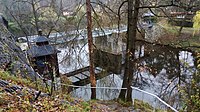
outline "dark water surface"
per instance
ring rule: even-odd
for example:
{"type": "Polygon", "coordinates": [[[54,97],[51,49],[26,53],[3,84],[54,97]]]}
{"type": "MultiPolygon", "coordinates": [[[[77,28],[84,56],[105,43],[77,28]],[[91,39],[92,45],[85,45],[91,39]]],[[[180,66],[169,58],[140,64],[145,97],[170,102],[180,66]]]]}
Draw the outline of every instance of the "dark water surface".
{"type": "MultiPolygon", "coordinates": [[[[178,88],[179,86],[183,86],[190,83],[193,74],[196,70],[194,62],[193,53],[179,49],[174,48],[166,46],[150,44],[146,43],[138,42],[137,45],[135,54],[137,59],[134,68],[134,73],[133,75],[134,79],[133,86],[147,91],[155,94],[170,104],[178,107],[181,100],[181,95],[178,88]]],[[[104,76],[97,80],[97,87],[113,87],[120,88],[122,84],[123,75],[124,67],[123,68],[125,49],[125,44],[118,42],[118,45],[114,45],[108,40],[104,41],[100,41],[100,45],[96,44],[96,49],[100,48],[108,51],[113,54],[122,54],[121,63],[121,74],[115,74],[111,71],[100,73],[103,71],[109,66],[118,66],[116,65],[109,65],[97,67],[96,73],[104,76]],[[104,44],[101,43],[104,42],[104,44]]],[[[73,48],[70,47],[60,48],[61,52],[60,57],[60,66],[61,72],[66,73],[89,65],[88,60],[88,48],[84,41],[80,41],[79,43],[70,44],[74,46],[73,48]],[[66,61],[61,61],[63,58],[66,61]]],[[[99,99],[108,100],[113,99],[118,97],[120,89],[97,89],[97,98],[99,99]]],[[[85,88],[78,88],[71,92],[73,96],[82,98],[89,101],[91,93],[89,88],[90,84],[86,83],[85,88]]],[[[132,96],[135,98],[149,101],[153,99],[146,95],[134,90],[132,96]]],[[[87,71],[82,74],[77,75],[69,78],[72,82],[75,82],[86,78],[89,76],[89,72],[87,71]]],[[[106,57],[108,61],[111,57],[106,57]]]]}

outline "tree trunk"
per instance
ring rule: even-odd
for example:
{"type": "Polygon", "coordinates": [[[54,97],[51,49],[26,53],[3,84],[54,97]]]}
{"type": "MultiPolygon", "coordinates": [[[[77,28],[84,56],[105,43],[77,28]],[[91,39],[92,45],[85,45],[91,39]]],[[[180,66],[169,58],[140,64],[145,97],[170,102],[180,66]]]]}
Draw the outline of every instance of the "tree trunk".
{"type": "Polygon", "coordinates": [[[32,0],[31,4],[33,12],[34,20],[35,26],[38,34],[39,36],[39,27],[38,22],[39,22],[36,9],[34,0],[32,0]]]}
{"type": "MultiPolygon", "coordinates": [[[[87,28],[88,38],[89,54],[90,67],[89,69],[90,73],[90,77],[91,87],[96,87],[96,82],[94,70],[94,65],[93,61],[94,63],[93,45],[92,30],[92,22],[91,11],[91,7],[90,0],[86,0],[87,16],[87,28]]],[[[95,88],[91,88],[91,99],[96,99],[96,90],[95,88]]]]}
{"type": "Polygon", "coordinates": [[[188,12],[187,11],[184,13],[187,13],[183,16],[185,16],[181,23],[181,24],[180,28],[178,32],[178,36],[180,36],[182,31],[187,19],[188,12]]]}
{"type": "Polygon", "coordinates": [[[133,78],[134,64],[133,60],[135,59],[135,45],[137,26],[138,16],[139,10],[140,0],[135,0],[134,13],[133,15],[133,0],[128,0],[128,23],[127,40],[126,54],[125,63],[125,70],[123,82],[122,86],[123,88],[127,88],[127,90],[121,90],[119,97],[121,99],[127,101],[132,101],[132,96],[131,98],[132,92],[132,91],[131,87],[133,78]],[[127,91],[127,95],[126,97],[126,93],[127,91]]]}

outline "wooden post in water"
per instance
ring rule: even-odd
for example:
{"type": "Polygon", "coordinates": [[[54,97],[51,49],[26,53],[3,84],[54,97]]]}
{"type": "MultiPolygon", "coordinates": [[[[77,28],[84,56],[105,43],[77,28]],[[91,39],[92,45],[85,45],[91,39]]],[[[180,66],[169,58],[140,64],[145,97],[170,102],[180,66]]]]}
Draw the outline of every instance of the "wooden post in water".
{"type": "MultiPolygon", "coordinates": [[[[91,87],[96,87],[96,82],[94,70],[94,60],[93,45],[92,30],[92,22],[91,11],[91,7],[90,0],[86,0],[87,17],[87,33],[88,39],[89,55],[89,59],[90,67],[89,69],[90,73],[90,77],[91,87]]],[[[96,88],[91,88],[91,99],[96,99],[96,88]]]]}

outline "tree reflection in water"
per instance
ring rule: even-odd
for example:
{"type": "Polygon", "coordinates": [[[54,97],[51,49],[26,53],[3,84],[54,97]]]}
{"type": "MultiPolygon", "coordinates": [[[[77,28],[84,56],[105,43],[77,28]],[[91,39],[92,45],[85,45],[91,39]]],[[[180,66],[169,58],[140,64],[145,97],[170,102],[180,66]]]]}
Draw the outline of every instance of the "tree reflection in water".
{"type": "MultiPolygon", "coordinates": [[[[192,53],[185,51],[181,51],[180,49],[176,49],[164,46],[159,46],[151,44],[146,44],[145,43],[143,53],[144,51],[144,55],[139,57],[139,60],[137,61],[136,68],[137,68],[134,77],[135,80],[134,85],[151,92],[153,92],[166,101],[170,104],[172,105],[179,106],[178,103],[181,99],[180,97],[179,86],[184,85],[185,85],[187,81],[190,81],[192,75],[195,71],[195,67],[193,63],[193,60],[192,53]]],[[[138,52],[141,48],[142,45],[143,47],[143,44],[138,46],[138,52]]]]}
{"type": "MultiPolygon", "coordinates": [[[[156,45],[138,42],[137,44],[136,55],[137,59],[134,61],[136,62],[135,67],[135,73],[133,74],[134,78],[133,86],[135,86],[150,92],[154,93],[172,105],[178,106],[178,101],[181,101],[179,90],[179,85],[184,85],[189,82],[195,70],[195,68],[192,53],[169,47],[166,46],[156,45]]],[[[74,49],[70,50],[74,52],[71,55],[68,49],[68,60],[71,56],[71,60],[72,65],[76,65],[76,67],[73,66],[69,67],[69,65],[63,64],[61,62],[62,69],[68,68],[67,71],[74,70],[80,67],[83,67],[88,65],[86,57],[87,57],[87,45],[84,43],[78,43],[79,48],[74,49]]],[[[103,78],[101,77],[97,82],[97,87],[121,87],[123,76],[122,77],[124,67],[122,65],[122,73],[117,75],[118,74],[112,74],[109,70],[106,74],[105,72],[101,75],[106,76],[103,78]]],[[[103,99],[107,100],[117,98],[120,90],[104,89],[97,89],[97,99],[103,99]]],[[[78,96],[83,98],[87,100],[90,98],[90,89],[78,88],[72,92],[74,96],[78,96]]],[[[115,45],[110,45],[106,46],[104,42],[103,47],[108,47],[109,51],[115,51],[119,48],[112,47],[115,45]]],[[[85,86],[89,88],[90,84],[87,84],[85,86]]],[[[85,77],[83,74],[81,77],[85,77]]],[[[115,46],[119,47],[116,44],[115,46]]],[[[72,79],[73,82],[73,78],[72,79]]]]}

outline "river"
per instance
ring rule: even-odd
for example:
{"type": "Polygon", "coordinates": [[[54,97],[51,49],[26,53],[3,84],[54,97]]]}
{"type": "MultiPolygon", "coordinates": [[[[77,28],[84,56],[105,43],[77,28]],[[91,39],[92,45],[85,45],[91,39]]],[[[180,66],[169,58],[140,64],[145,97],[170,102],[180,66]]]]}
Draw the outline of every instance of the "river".
{"type": "MultiPolygon", "coordinates": [[[[133,75],[134,79],[133,86],[155,94],[167,102],[175,107],[179,107],[181,99],[178,86],[183,86],[189,83],[195,70],[193,54],[190,52],[165,46],[144,43],[138,42],[136,49],[136,54],[135,54],[138,59],[134,67],[135,71],[133,75]]],[[[59,65],[61,73],[67,73],[80,68],[84,67],[89,66],[88,59],[88,48],[86,40],[79,40],[81,41],[71,42],[64,46],[58,47],[61,52],[58,56],[59,58],[59,65]]],[[[103,78],[97,80],[97,87],[113,87],[120,88],[122,84],[123,74],[123,67],[121,67],[121,74],[115,74],[109,71],[107,73],[103,78]]],[[[117,98],[119,94],[120,90],[118,89],[97,89],[97,99],[109,100],[117,98]]],[[[78,88],[71,92],[72,96],[81,98],[85,100],[89,100],[91,93],[89,88],[91,84],[87,84],[83,86],[86,88],[78,88]]],[[[154,105],[154,99],[153,99],[147,95],[141,93],[137,91],[133,91],[132,97],[137,99],[141,99],[145,101],[152,102],[154,105]]],[[[116,51],[116,49],[120,49],[118,51],[124,52],[124,44],[119,44],[122,46],[114,45],[109,45],[113,43],[106,42],[106,46],[104,43],[103,47],[105,47],[111,51],[116,51]]],[[[82,74],[79,74],[68,78],[73,82],[75,82],[86,78],[89,76],[89,72],[87,71],[82,74]]],[[[100,70],[105,70],[106,67],[96,67],[100,70]]],[[[102,47],[102,46],[95,45],[98,48],[102,47]]],[[[123,60],[123,54],[122,56],[122,62],[123,60]]]]}

